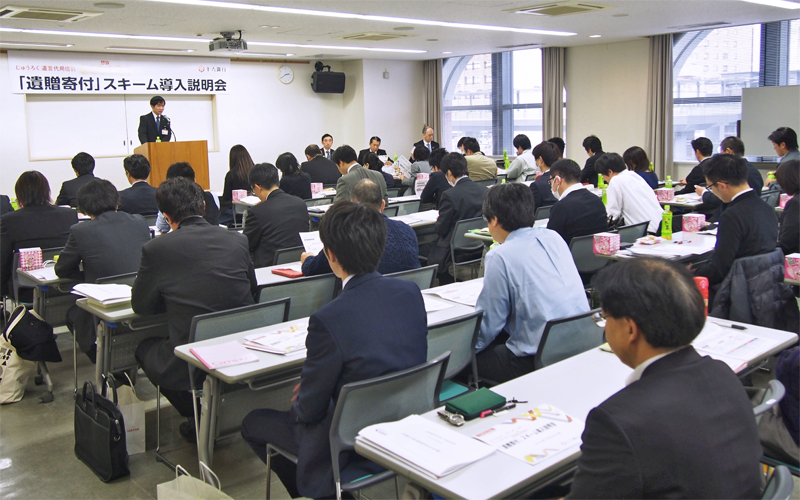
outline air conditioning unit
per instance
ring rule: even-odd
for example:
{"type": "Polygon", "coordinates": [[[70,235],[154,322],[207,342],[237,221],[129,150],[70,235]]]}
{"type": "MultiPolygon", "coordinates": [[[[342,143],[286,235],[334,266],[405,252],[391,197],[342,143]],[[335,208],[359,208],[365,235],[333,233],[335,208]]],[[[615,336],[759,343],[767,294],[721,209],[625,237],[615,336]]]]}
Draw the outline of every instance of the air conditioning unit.
{"type": "Polygon", "coordinates": [[[36,20],[41,21],[70,22],[78,22],[102,15],[102,12],[95,12],[34,7],[7,6],[0,8],[0,19],[36,20]]]}
{"type": "Polygon", "coordinates": [[[589,12],[593,12],[610,8],[609,6],[578,1],[571,0],[569,1],[555,2],[527,7],[521,8],[508,9],[507,12],[512,12],[520,14],[524,14],[542,16],[551,16],[551,17],[589,12]]]}

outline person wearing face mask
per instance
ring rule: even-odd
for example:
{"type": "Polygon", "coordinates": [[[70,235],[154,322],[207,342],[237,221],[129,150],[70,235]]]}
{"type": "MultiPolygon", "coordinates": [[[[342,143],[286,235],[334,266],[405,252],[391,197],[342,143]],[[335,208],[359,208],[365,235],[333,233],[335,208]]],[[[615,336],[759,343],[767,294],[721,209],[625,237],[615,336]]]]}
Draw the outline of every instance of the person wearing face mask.
{"type": "Polygon", "coordinates": [[[549,170],[551,193],[558,200],[551,210],[547,228],[557,232],[565,241],[568,246],[573,238],[603,232],[608,230],[606,210],[600,198],[586,189],[584,185],[580,183],[581,168],[575,161],[567,159],[563,159],[555,162],[549,170]]]}
{"type": "Polygon", "coordinates": [[[549,184],[551,174],[549,172],[552,165],[558,160],[559,154],[559,149],[555,144],[548,142],[542,142],[533,149],[532,155],[535,160],[535,164],[543,173],[534,182],[530,184],[530,189],[534,197],[535,207],[550,206],[556,203],[557,199],[552,195],[549,184]]]}

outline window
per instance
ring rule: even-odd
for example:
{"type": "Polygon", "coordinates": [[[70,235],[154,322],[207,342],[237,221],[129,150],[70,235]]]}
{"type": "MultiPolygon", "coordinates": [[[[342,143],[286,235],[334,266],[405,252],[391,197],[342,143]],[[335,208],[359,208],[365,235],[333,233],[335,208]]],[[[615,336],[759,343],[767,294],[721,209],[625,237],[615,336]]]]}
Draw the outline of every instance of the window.
{"type": "Polygon", "coordinates": [[[542,141],[542,93],[541,52],[539,48],[519,51],[450,58],[445,60],[443,68],[443,94],[444,116],[442,136],[443,147],[455,152],[457,141],[465,135],[477,138],[484,153],[488,155],[501,155],[504,149],[513,155],[513,136],[522,133],[526,134],[534,145],[542,141]],[[477,80],[460,79],[460,75],[473,65],[481,69],[476,72],[477,80]]]}

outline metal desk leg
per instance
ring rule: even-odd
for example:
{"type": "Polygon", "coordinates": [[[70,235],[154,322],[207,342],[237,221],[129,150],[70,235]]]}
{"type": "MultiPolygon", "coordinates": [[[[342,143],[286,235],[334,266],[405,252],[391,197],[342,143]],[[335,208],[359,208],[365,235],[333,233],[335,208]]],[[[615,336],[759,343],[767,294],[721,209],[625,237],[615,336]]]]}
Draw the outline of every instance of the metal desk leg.
{"type": "Polygon", "coordinates": [[[34,288],[33,303],[33,309],[41,318],[45,319],[45,312],[46,302],[45,295],[47,290],[47,286],[37,286],[34,288]]]}
{"type": "Polygon", "coordinates": [[[214,444],[216,432],[216,424],[219,407],[220,393],[220,389],[221,385],[217,379],[208,374],[203,385],[203,390],[202,405],[198,430],[198,459],[210,467],[212,467],[214,444]]]}
{"type": "Polygon", "coordinates": [[[97,353],[95,371],[95,383],[98,388],[102,387],[102,381],[101,383],[102,376],[106,373],[105,369],[106,357],[106,347],[109,331],[108,333],[109,327],[105,321],[101,320],[98,325],[96,333],[97,333],[97,353]]]}

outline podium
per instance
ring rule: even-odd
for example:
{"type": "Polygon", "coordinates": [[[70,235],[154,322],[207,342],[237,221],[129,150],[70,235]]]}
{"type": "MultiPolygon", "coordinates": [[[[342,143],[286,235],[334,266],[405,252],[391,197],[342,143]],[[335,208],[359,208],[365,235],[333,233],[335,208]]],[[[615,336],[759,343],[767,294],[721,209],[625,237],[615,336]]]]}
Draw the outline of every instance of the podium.
{"type": "Polygon", "coordinates": [[[134,153],[143,155],[147,158],[151,166],[151,171],[148,182],[151,186],[158,187],[166,178],[166,173],[170,165],[177,162],[186,162],[191,165],[195,173],[195,181],[205,190],[209,189],[208,157],[207,140],[198,141],[166,142],[149,142],[141,145],[134,149],[134,153]]]}

